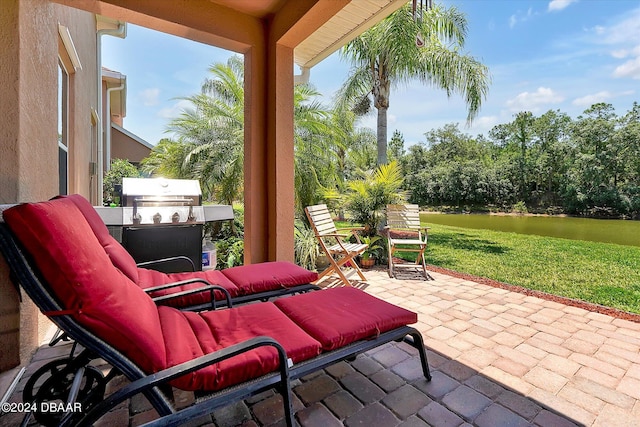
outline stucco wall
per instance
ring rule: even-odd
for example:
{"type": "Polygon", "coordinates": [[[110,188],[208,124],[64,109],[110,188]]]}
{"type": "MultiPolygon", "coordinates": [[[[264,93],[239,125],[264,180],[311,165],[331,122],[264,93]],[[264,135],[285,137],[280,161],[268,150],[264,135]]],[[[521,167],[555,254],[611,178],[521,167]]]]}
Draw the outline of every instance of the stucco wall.
{"type": "MultiPolygon", "coordinates": [[[[57,98],[58,74],[58,22],[69,27],[83,66],[70,85],[70,186],[72,190],[86,194],[88,190],[88,158],[90,154],[90,130],[91,106],[95,107],[97,84],[95,80],[95,21],[92,14],[40,0],[2,0],[0,11],[0,83],[3,95],[0,104],[0,203],[12,203],[44,200],[56,195],[58,191],[57,98]]],[[[2,260],[0,264],[0,361],[0,371],[28,361],[49,325],[30,301],[26,298],[20,303],[14,287],[9,281],[6,263],[2,260]]]]}
{"type": "Polygon", "coordinates": [[[94,15],[83,11],[60,5],[55,5],[56,15],[61,24],[68,27],[83,68],[70,75],[69,93],[70,109],[69,172],[69,192],[82,194],[89,199],[92,195],[90,191],[91,178],[95,180],[95,176],[91,176],[89,163],[96,160],[95,133],[99,131],[99,123],[96,128],[92,128],[92,119],[91,108],[97,110],[97,75],[96,44],[96,24],[94,15]]]}

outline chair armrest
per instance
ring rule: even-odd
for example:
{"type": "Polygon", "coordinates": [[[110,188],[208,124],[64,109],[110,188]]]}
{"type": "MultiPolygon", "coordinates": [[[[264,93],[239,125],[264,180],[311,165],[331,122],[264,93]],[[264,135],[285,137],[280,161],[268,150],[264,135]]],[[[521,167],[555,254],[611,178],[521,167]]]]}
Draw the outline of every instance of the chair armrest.
{"type": "MultiPolygon", "coordinates": [[[[107,397],[92,409],[78,422],[77,426],[87,426],[92,425],[99,418],[117,405],[135,395],[162,384],[165,384],[174,379],[202,368],[234,357],[260,347],[269,346],[273,347],[278,351],[280,371],[283,383],[288,382],[289,374],[289,367],[286,352],[282,346],[273,338],[265,336],[259,336],[183,363],[136,380],[118,390],[107,397]]],[[[73,416],[72,412],[66,415],[60,425],[65,425],[65,420],[73,416]]]]}
{"type": "Polygon", "coordinates": [[[168,300],[185,296],[195,294],[206,291],[209,291],[211,295],[211,310],[217,310],[215,295],[214,291],[217,289],[225,293],[225,298],[227,302],[227,308],[233,308],[231,297],[228,291],[224,288],[220,286],[214,285],[208,285],[203,287],[198,288],[174,293],[157,297],[151,299],[156,303],[164,302],[168,300]]]}
{"type": "Polygon", "coordinates": [[[185,256],[174,256],[176,257],[163,258],[161,259],[137,263],[136,266],[141,267],[146,267],[177,261],[185,261],[190,267],[192,272],[196,270],[195,264],[189,257],[185,256]]]}
{"type": "Polygon", "coordinates": [[[216,303],[214,291],[219,290],[224,293],[227,301],[227,307],[231,308],[232,306],[231,296],[228,290],[221,286],[212,284],[203,279],[193,278],[195,279],[190,279],[157,286],[144,289],[146,293],[169,289],[180,286],[195,283],[203,283],[205,286],[193,289],[152,298],[153,302],[163,302],[167,300],[205,291],[211,291],[211,306],[214,311],[216,308],[216,303]]]}
{"type": "Polygon", "coordinates": [[[204,285],[208,285],[212,286],[214,285],[204,279],[198,278],[194,278],[192,279],[188,279],[156,286],[142,289],[147,293],[164,290],[189,284],[194,283],[203,283],[204,285]]]}

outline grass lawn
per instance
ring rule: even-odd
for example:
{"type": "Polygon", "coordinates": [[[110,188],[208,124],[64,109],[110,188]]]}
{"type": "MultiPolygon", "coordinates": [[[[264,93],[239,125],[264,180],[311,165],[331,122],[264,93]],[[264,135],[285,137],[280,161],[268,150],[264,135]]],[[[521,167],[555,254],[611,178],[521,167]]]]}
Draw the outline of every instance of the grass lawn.
{"type": "Polygon", "coordinates": [[[640,247],[581,241],[485,230],[468,229],[441,225],[430,224],[427,263],[453,270],[570,298],[578,299],[640,314],[640,247]]]}
{"type": "MultiPolygon", "coordinates": [[[[488,230],[470,229],[429,223],[430,230],[426,255],[427,263],[452,270],[569,298],[577,299],[640,314],[640,247],[538,236],[488,230]]],[[[348,222],[336,222],[337,228],[348,228],[355,225],[348,222]]],[[[414,254],[406,254],[403,258],[416,260],[414,254]]]]}

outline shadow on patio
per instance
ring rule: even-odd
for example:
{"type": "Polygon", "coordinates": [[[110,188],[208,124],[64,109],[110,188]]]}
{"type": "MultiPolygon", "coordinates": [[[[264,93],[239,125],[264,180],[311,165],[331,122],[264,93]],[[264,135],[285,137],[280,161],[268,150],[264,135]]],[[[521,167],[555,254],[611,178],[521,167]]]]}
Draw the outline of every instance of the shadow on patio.
{"type": "MultiPolygon", "coordinates": [[[[640,426],[640,324],[433,272],[433,282],[418,278],[389,279],[385,271],[365,271],[369,282],[356,285],[376,296],[420,313],[417,327],[424,335],[434,379],[428,384],[422,376],[417,351],[403,343],[388,344],[366,353],[349,362],[341,362],[296,382],[293,388],[296,417],[301,426],[452,426],[471,425],[492,427],[503,426],[640,426]]],[[[280,394],[270,391],[221,409],[188,425],[243,426],[267,426],[284,425],[280,394]]],[[[155,412],[143,397],[137,397],[106,415],[97,425],[137,426],[155,418],[155,412]]],[[[42,346],[10,400],[19,401],[27,376],[45,363],[68,354],[69,344],[52,347],[42,346]]],[[[0,420],[3,426],[18,426],[23,414],[5,414],[0,420]]],[[[175,391],[174,398],[180,407],[194,399],[192,393],[175,391]]],[[[113,387],[120,387],[126,380],[116,378],[113,387]]]]}

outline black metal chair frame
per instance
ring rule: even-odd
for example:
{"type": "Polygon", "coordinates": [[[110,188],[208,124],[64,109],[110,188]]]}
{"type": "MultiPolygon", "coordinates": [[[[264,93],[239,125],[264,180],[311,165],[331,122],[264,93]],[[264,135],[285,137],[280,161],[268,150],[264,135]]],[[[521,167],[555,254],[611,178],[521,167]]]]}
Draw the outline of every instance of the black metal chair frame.
{"type": "MultiPolygon", "coordinates": [[[[291,381],[340,361],[345,360],[389,342],[404,340],[417,349],[420,357],[422,370],[427,380],[432,380],[421,333],[412,327],[405,326],[381,334],[374,339],[362,340],[336,350],[322,354],[312,359],[290,366],[286,352],[278,342],[267,336],[257,337],[150,375],[144,372],[123,354],[76,322],[69,314],[50,315],[52,322],[83,347],[83,360],[90,361],[94,356],[104,359],[116,372],[124,375],[132,382],[104,398],[100,393],[104,393],[104,386],[114,375],[109,374],[104,378],[105,382],[79,397],[80,385],[86,366],[77,366],[76,376],[68,390],[62,390],[67,403],[94,401],[88,412],[79,414],[71,412],[64,415],[59,425],[90,425],[120,403],[142,392],[161,417],[148,424],[162,426],[179,424],[212,412],[217,408],[275,387],[282,394],[286,425],[290,427],[295,425],[291,396],[291,381]],[[195,404],[177,411],[160,389],[173,379],[207,366],[228,359],[261,346],[272,346],[279,352],[279,370],[250,381],[229,387],[213,394],[200,395],[195,404]]],[[[50,293],[45,283],[4,223],[0,223],[0,249],[9,266],[12,280],[21,286],[42,312],[56,313],[64,309],[50,293]]]]}

